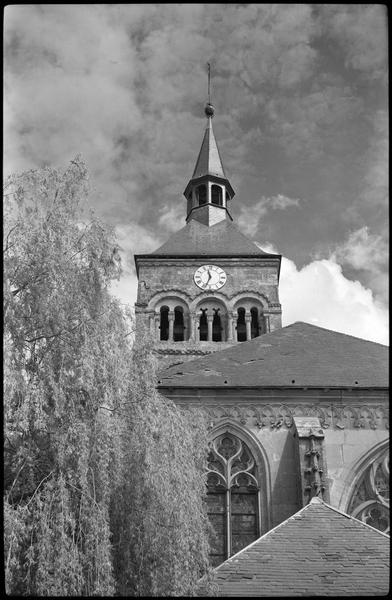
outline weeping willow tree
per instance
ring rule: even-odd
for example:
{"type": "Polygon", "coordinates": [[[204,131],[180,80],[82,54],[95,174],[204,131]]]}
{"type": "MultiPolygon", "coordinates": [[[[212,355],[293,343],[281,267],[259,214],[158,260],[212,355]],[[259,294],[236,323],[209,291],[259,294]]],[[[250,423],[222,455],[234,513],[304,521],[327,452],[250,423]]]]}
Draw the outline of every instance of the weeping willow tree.
{"type": "Polygon", "coordinates": [[[98,219],[83,212],[89,184],[85,165],[78,157],[63,171],[46,168],[12,177],[6,182],[4,211],[4,534],[6,591],[13,595],[181,595],[193,592],[195,582],[207,571],[206,519],[203,504],[204,483],[202,473],[205,454],[205,432],[200,415],[184,414],[156,393],[153,383],[149,345],[134,351],[130,343],[130,320],[109,292],[110,282],[120,274],[119,252],[113,234],[98,219]]]}
{"type": "Polygon", "coordinates": [[[181,411],[171,402],[157,393],[153,385],[154,378],[145,378],[145,369],[153,375],[155,366],[148,342],[135,350],[133,357],[133,369],[132,393],[129,397],[133,403],[132,409],[124,412],[122,423],[122,474],[119,487],[114,497],[112,511],[115,555],[116,579],[120,595],[151,596],[195,596],[197,591],[196,583],[201,576],[208,574],[208,524],[203,497],[205,485],[204,474],[207,444],[206,435],[207,427],[203,414],[196,411],[181,411]]]}

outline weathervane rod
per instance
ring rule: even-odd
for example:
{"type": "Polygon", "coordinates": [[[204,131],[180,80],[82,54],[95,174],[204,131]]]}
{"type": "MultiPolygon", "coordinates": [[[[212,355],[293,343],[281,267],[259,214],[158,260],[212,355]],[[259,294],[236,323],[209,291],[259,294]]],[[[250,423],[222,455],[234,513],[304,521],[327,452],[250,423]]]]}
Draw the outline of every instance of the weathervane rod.
{"type": "Polygon", "coordinates": [[[209,62],[207,63],[208,69],[208,103],[211,104],[210,91],[210,64],[209,62]]]}

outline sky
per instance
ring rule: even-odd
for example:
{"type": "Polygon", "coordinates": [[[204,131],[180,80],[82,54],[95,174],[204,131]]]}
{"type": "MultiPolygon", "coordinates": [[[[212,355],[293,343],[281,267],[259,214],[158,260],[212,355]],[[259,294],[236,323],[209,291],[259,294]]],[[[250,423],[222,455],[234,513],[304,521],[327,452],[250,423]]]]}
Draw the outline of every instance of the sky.
{"type": "Polygon", "coordinates": [[[90,175],[91,192],[88,202],[98,216],[115,229],[121,248],[123,275],[112,291],[122,302],[134,305],[138,288],[133,255],[153,251],[185,224],[186,201],[182,194],[192,175],[206,125],[204,111],[207,95],[207,62],[211,63],[211,93],[215,112],[213,126],[226,174],[236,193],[231,203],[231,214],[238,227],[264,250],[283,254],[279,287],[283,325],[303,321],[388,345],[388,199],[387,8],[378,4],[114,4],[8,5],[5,10],[4,109],[4,174],[48,166],[63,168],[79,153],[86,161],[90,175]]]}

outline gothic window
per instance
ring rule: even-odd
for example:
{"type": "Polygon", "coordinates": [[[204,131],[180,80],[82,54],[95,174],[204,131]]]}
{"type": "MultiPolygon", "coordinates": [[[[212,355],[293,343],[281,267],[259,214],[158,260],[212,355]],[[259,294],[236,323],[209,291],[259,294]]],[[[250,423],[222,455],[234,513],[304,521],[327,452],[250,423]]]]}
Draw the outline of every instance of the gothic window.
{"type": "Polygon", "coordinates": [[[260,333],[258,315],[258,311],[256,307],[252,307],[250,310],[251,316],[251,337],[252,339],[259,336],[260,333]]]}
{"type": "Polygon", "coordinates": [[[389,459],[388,452],[384,451],[366,470],[360,478],[356,486],[347,511],[352,516],[385,533],[389,534],[389,459]]]}
{"type": "Polygon", "coordinates": [[[207,200],[207,192],[206,185],[203,184],[203,185],[198,186],[196,190],[198,200],[198,204],[201,205],[206,204],[207,200]]]}
{"type": "Polygon", "coordinates": [[[217,342],[223,341],[222,340],[222,331],[221,318],[219,314],[219,309],[214,309],[214,312],[212,328],[212,341],[217,342]]]}
{"type": "Polygon", "coordinates": [[[217,205],[222,206],[222,189],[220,186],[216,185],[212,185],[211,190],[211,200],[212,204],[216,204],[217,205]]]}
{"type": "Polygon", "coordinates": [[[246,341],[246,331],[245,312],[245,308],[240,307],[237,311],[238,316],[237,319],[237,340],[238,342],[242,342],[246,341]]]}
{"type": "Polygon", "coordinates": [[[173,338],[173,342],[180,341],[184,341],[184,315],[182,306],[177,306],[174,310],[174,315],[173,338]]]}
{"type": "Polygon", "coordinates": [[[210,451],[208,459],[207,484],[207,511],[213,530],[210,541],[211,547],[211,553],[210,557],[212,566],[216,566],[255,540],[260,535],[259,526],[259,487],[256,475],[256,466],[255,461],[247,445],[237,437],[230,433],[226,432],[214,439],[210,446],[210,451]]]}
{"type": "Polygon", "coordinates": [[[206,310],[201,309],[201,314],[199,324],[200,341],[207,341],[208,339],[208,323],[206,314],[206,310]]]}
{"type": "Polygon", "coordinates": [[[160,309],[160,340],[165,341],[169,340],[169,317],[168,319],[169,312],[169,308],[166,306],[162,306],[160,309]]]}

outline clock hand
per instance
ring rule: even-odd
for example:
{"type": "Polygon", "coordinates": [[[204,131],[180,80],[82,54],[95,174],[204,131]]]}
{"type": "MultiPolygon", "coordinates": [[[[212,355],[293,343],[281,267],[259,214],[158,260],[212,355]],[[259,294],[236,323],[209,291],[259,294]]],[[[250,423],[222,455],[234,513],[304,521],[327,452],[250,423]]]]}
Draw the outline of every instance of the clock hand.
{"type": "Polygon", "coordinates": [[[207,282],[208,284],[210,280],[212,276],[211,277],[211,273],[209,269],[208,272],[209,278],[208,278],[207,282]]]}

